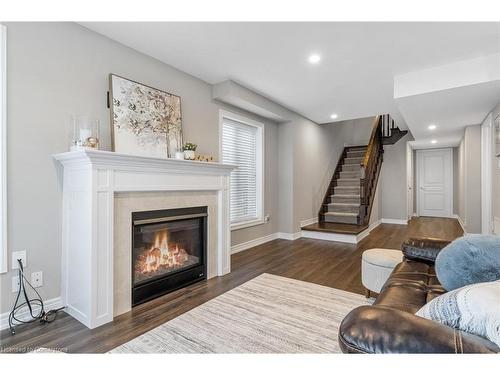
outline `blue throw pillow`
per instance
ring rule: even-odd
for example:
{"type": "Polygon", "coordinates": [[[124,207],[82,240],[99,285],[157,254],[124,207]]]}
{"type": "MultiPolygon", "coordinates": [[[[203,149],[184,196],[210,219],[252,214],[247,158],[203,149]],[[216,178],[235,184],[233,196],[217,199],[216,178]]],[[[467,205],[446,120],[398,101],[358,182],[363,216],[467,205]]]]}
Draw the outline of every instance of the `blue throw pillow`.
{"type": "Polygon", "coordinates": [[[453,290],[471,284],[500,280],[500,236],[474,235],[467,235],[454,241],[440,251],[436,259],[435,266],[436,274],[439,281],[446,290],[453,290]]]}

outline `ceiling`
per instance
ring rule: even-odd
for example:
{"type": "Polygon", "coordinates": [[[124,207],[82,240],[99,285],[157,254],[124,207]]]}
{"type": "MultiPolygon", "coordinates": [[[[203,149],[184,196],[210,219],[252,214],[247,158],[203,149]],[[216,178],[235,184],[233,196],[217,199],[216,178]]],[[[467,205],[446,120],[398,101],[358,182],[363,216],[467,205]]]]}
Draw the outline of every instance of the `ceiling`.
{"type": "Polygon", "coordinates": [[[464,133],[464,127],[468,125],[480,124],[486,116],[500,100],[500,80],[491,82],[432,92],[425,95],[411,96],[398,100],[398,105],[415,139],[412,143],[412,148],[453,147],[459,145],[464,133]],[[431,123],[437,126],[435,130],[431,131],[427,128],[431,123]],[[434,144],[430,143],[434,138],[438,142],[434,144]]]}
{"type": "Polygon", "coordinates": [[[330,116],[333,112],[339,115],[336,121],[365,117],[383,113],[391,113],[401,127],[405,127],[405,121],[394,99],[394,76],[500,52],[500,23],[255,23],[160,23],[90,22],[82,25],[212,84],[227,80],[232,80],[318,123],[331,122],[330,116]],[[308,56],[313,53],[321,55],[321,61],[315,65],[308,63],[308,56]]]}

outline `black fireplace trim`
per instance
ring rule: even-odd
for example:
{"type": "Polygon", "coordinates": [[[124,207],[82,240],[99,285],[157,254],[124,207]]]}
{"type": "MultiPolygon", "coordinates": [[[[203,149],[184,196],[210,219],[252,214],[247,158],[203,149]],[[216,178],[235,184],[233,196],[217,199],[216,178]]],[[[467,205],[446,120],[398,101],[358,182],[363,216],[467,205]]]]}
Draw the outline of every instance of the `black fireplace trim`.
{"type": "MultiPolygon", "coordinates": [[[[131,287],[132,301],[132,306],[138,305],[187,286],[207,279],[207,241],[208,219],[208,206],[194,207],[148,211],[133,212],[131,216],[132,222],[132,229],[136,221],[159,218],[177,216],[205,214],[199,217],[202,221],[203,236],[202,251],[203,261],[201,265],[196,265],[189,268],[180,269],[169,274],[168,277],[161,277],[152,279],[137,285],[133,283],[134,265],[131,261],[132,289],[131,287]]],[[[134,230],[131,231],[132,241],[132,251],[134,247],[134,230]]]]}

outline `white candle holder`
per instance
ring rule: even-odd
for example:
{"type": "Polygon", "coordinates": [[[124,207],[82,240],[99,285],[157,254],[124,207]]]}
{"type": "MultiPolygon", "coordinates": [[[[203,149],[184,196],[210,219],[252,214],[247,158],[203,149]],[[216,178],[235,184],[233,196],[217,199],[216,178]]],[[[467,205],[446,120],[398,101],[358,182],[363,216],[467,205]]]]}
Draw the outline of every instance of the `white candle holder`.
{"type": "Polygon", "coordinates": [[[88,149],[99,149],[99,119],[94,119],[88,116],[71,116],[72,137],[70,150],[88,149]]]}

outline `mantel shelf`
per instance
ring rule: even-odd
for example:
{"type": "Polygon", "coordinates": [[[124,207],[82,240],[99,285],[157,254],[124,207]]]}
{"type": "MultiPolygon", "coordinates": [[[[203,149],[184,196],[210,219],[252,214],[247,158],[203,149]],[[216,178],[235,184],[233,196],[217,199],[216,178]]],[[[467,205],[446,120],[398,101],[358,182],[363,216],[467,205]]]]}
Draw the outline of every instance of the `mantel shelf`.
{"type": "Polygon", "coordinates": [[[82,150],[66,152],[53,155],[54,159],[58,160],[64,166],[70,165],[89,164],[109,169],[131,169],[144,168],[149,170],[154,169],[160,171],[174,171],[178,172],[182,171],[197,174],[212,174],[227,175],[238,166],[212,162],[208,162],[149,157],[118,153],[107,151],[82,149],[82,150]]]}

